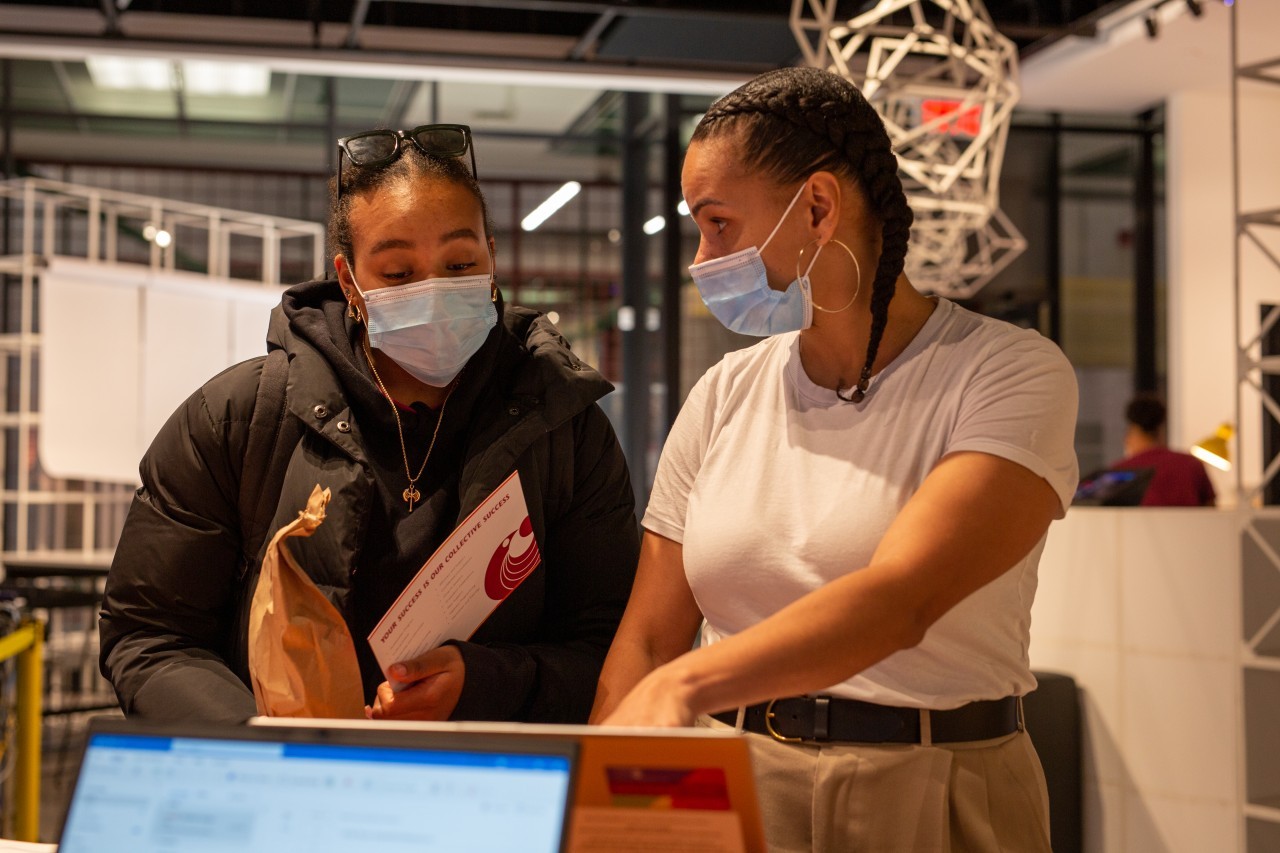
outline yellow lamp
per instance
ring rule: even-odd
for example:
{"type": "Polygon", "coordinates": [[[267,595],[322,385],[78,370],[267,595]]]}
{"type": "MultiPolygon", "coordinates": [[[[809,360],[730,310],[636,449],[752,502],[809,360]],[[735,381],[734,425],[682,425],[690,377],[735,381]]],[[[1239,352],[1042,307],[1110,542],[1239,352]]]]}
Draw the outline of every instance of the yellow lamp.
{"type": "Polygon", "coordinates": [[[1190,453],[1205,463],[1225,471],[1230,470],[1231,465],[1228,444],[1234,433],[1233,427],[1228,423],[1223,423],[1214,433],[1198,442],[1190,448],[1190,453]]]}

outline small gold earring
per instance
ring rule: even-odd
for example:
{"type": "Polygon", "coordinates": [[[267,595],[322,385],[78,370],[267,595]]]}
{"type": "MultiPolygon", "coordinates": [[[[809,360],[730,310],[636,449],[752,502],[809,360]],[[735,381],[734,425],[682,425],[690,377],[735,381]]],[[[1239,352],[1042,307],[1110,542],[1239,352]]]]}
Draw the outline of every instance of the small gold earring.
{"type": "Polygon", "coordinates": [[[349,302],[347,314],[349,318],[358,322],[362,322],[363,319],[360,313],[354,304],[349,302]]]}

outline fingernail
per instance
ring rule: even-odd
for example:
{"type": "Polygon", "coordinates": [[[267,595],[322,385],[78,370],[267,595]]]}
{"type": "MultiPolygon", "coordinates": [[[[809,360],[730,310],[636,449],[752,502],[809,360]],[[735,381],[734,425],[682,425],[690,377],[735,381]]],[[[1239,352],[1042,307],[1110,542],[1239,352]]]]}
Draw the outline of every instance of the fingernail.
{"type": "Polygon", "coordinates": [[[406,667],[402,664],[393,664],[390,669],[390,674],[397,678],[403,678],[407,676],[408,672],[406,667]]]}

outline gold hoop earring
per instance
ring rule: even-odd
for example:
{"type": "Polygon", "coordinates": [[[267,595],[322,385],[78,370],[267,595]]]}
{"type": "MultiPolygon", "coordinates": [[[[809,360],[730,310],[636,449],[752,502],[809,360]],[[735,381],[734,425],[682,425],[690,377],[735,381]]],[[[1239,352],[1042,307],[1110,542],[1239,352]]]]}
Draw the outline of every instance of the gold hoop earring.
{"type": "Polygon", "coordinates": [[[347,316],[358,323],[363,323],[363,316],[353,302],[349,302],[347,316]]]}
{"type": "MultiPolygon", "coordinates": [[[[836,238],[832,238],[830,242],[838,245],[845,250],[853,261],[857,277],[857,283],[854,294],[846,305],[837,309],[831,309],[820,306],[811,297],[811,302],[814,308],[825,313],[840,313],[852,307],[860,292],[861,284],[861,272],[860,265],[856,256],[848,246],[836,238]]],[[[802,249],[797,261],[796,278],[800,278],[800,266],[805,249],[817,242],[816,239],[806,244],[802,249]]]]}

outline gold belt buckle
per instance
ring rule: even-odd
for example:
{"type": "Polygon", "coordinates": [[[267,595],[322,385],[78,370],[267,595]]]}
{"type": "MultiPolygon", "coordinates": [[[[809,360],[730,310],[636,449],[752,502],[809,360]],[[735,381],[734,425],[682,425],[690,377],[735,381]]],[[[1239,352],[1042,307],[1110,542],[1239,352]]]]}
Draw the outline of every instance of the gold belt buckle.
{"type": "Polygon", "coordinates": [[[777,741],[787,743],[798,743],[804,740],[800,737],[788,737],[781,734],[774,728],[772,722],[776,715],[773,710],[773,706],[777,700],[776,698],[769,701],[765,708],[765,726],[768,733],[771,737],[777,741]]]}

